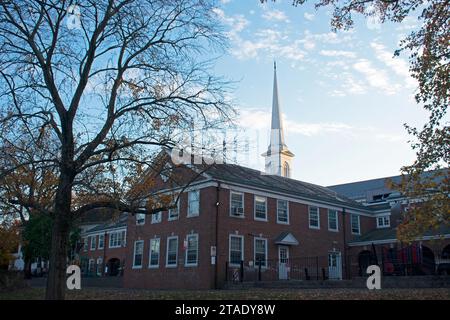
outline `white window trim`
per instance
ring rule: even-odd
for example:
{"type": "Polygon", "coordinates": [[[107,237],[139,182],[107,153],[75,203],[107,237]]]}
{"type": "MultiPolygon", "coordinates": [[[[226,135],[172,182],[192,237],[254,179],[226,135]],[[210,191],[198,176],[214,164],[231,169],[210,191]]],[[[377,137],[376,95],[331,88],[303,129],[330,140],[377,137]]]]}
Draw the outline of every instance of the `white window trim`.
{"type": "Polygon", "coordinates": [[[144,240],[138,240],[134,242],[133,259],[133,264],[132,269],[142,269],[143,264],[144,250],[144,240]],[[142,243],[142,252],[141,265],[137,266],[135,263],[136,253],[136,248],[138,243],[142,243]]]}
{"type": "Polygon", "coordinates": [[[90,251],[95,251],[97,248],[97,237],[95,236],[90,236],[90,251]]]}
{"type": "Polygon", "coordinates": [[[360,215],[356,214],[351,214],[350,225],[351,229],[351,233],[355,235],[359,235],[361,234],[361,230],[360,215]],[[352,219],[353,221],[353,216],[359,217],[358,218],[358,231],[357,233],[353,231],[353,224],[352,219]]]}
{"type": "Polygon", "coordinates": [[[277,219],[277,223],[280,224],[289,225],[290,223],[289,205],[289,201],[281,199],[277,199],[276,202],[276,207],[277,213],[276,211],[277,219]],[[287,210],[287,222],[279,220],[278,209],[278,202],[281,201],[285,201],[287,204],[286,208],[287,210]]]}
{"type": "Polygon", "coordinates": [[[180,214],[180,198],[177,202],[177,211],[178,213],[176,218],[171,218],[170,213],[170,208],[168,211],[168,221],[174,221],[179,220],[180,214]]]}
{"type": "Polygon", "coordinates": [[[229,237],[229,253],[228,257],[229,265],[232,266],[236,266],[240,265],[238,264],[231,263],[231,238],[233,237],[237,237],[241,238],[241,261],[244,261],[244,236],[242,235],[230,234],[229,237]]]}
{"type": "Polygon", "coordinates": [[[194,267],[198,266],[199,254],[199,238],[198,234],[190,234],[186,236],[186,240],[188,245],[186,248],[185,253],[185,267],[194,267]],[[197,242],[196,253],[196,262],[194,263],[188,263],[188,253],[189,241],[189,237],[196,237],[197,242]]]}
{"type": "Polygon", "coordinates": [[[255,195],[254,198],[254,220],[257,221],[262,221],[267,222],[268,220],[268,201],[267,197],[265,197],[255,195]],[[256,217],[256,199],[257,197],[262,199],[264,198],[265,200],[265,218],[262,218],[256,217]]]}
{"type": "Polygon", "coordinates": [[[83,251],[86,252],[88,251],[89,247],[89,237],[83,237],[83,251]]]}
{"type": "Polygon", "coordinates": [[[253,256],[254,265],[257,269],[259,266],[256,260],[256,241],[259,240],[263,240],[265,243],[265,266],[261,266],[262,269],[267,268],[268,264],[268,243],[267,238],[258,237],[254,237],[253,250],[254,255],[253,256]]]}
{"type": "Polygon", "coordinates": [[[308,225],[310,229],[319,230],[320,230],[320,208],[316,206],[308,206],[308,225]],[[311,214],[311,208],[316,208],[317,210],[317,217],[318,225],[316,226],[312,226],[311,223],[311,218],[310,220],[311,214]]]}
{"type": "Polygon", "coordinates": [[[162,218],[162,211],[159,212],[151,215],[151,224],[154,224],[161,223],[163,219],[162,218]],[[160,218],[158,219],[160,220],[156,220],[153,218],[157,216],[158,214],[160,218]]]}
{"type": "Polygon", "coordinates": [[[339,214],[337,210],[332,209],[328,209],[328,216],[327,214],[328,220],[328,230],[334,232],[339,232],[339,214]],[[336,222],[336,229],[330,228],[330,220],[329,216],[331,211],[335,212],[336,222]]]}
{"type": "Polygon", "coordinates": [[[149,242],[149,257],[148,268],[153,269],[159,268],[160,262],[161,244],[161,239],[159,238],[151,238],[149,242]],[[158,253],[158,264],[156,265],[151,265],[151,258],[152,242],[157,240],[159,243],[158,248],[159,246],[158,253]]]}
{"type": "Polygon", "coordinates": [[[118,248],[125,247],[126,243],[126,232],[124,231],[116,231],[109,233],[109,248],[118,248]],[[123,234],[122,243],[118,245],[111,245],[112,239],[112,234],[119,234],[121,233],[123,234]]]}
{"type": "Polygon", "coordinates": [[[192,190],[188,192],[188,200],[187,213],[187,217],[189,218],[191,217],[195,217],[199,216],[200,212],[200,189],[196,190],[192,190]],[[190,214],[190,204],[189,195],[194,192],[197,193],[198,193],[198,212],[193,214],[190,214]]]}
{"type": "Polygon", "coordinates": [[[101,250],[105,248],[105,239],[106,239],[104,234],[100,234],[98,240],[98,249],[101,250]],[[100,237],[103,237],[103,246],[100,246],[100,237]]]}
{"type": "MultiPolygon", "coordinates": [[[[88,273],[90,273],[91,272],[91,268],[95,267],[95,259],[91,258],[90,257],[88,264],[88,273]]],[[[96,270],[92,270],[94,272],[96,272],[96,270]]]]}
{"type": "Polygon", "coordinates": [[[178,257],[179,243],[178,236],[169,236],[168,238],[167,236],[166,249],[166,268],[177,268],[178,264],[178,257]],[[176,254],[176,260],[175,264],[171,265],[168,264],[169,243],[169,242],[173,239],[176,239],[177,241],[176,254]]]}
{"type": "Polygon", "coordinates": [[[135,214],[137,215],[135,215],[136,225],[139,226],[145,225],[146,217],[146,215],[144,214],[141,215],[143,216],[143,222],[139,223],[138,220],[137,216],[142,214],[135,214]]]}
{"type": "Polygon", "coordinates": [[[244,211],[245,205],[245,195],[243,192],[239,192],[233,191],[230,190],[229,208],[229,216],[235,218],[241,218],[241,219],[245,218],[245,209],[244,211]],[[243,213],[241,216],[233,215],[232,212],[232,194],[242,195],[242,205],[243,213]]]}
{"type": "Polygon", "coordinates": [[[381,216],[377,216],[376,218],[377,224],[377,228],[381,229],[385,228],[389,228],[390,226],[390,215],[385,215],[381,216]],[[382,218],[383,218],[383,222],[385,217],[386,218],[387,217],[388,219],[388,224],[386,225],[380,225],[379,223],[379,219],[382,218]]]}

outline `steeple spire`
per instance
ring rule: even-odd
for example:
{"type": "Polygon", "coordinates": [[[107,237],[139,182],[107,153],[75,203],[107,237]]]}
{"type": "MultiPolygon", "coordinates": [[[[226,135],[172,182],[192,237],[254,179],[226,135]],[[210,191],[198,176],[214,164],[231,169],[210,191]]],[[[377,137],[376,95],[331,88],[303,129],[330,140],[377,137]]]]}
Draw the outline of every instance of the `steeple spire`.
{"type": "Polygon", "coordinates": [[[265,169],[266,173],[289,177],[291,174],[291,161],[294,156],[294,154],[287,149],[284,138],[284,131],[280,106],[279,99],[277,78],[276,61],[274,61],[274,73],[273,88],[272,111],[271,126],[270,143],[267,152],[262,155],[266,158],[265,169]]]}
{"type": "Polygon", "coordinates": [[[271,135],[271,139],[270,144],[272,146],[284,146],[284,131],[282,122],[282,118],[279,100],[278,91],[277,77],[276,68],[276,61],[274,61],[274,70],[273,91],[272,112],[271,127],[272,131],[276,130],[275,135],[271,135]]]}

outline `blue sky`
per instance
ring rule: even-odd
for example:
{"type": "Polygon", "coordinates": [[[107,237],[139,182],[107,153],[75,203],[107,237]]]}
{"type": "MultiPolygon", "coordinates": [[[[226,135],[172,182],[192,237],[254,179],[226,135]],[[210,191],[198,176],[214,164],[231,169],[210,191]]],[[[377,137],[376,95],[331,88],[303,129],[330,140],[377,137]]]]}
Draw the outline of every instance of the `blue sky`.
{"type": "Polygon", "coordinates": [[[230,43],[228,52],[217,61],[216,72],[238,82],[232,94],[241,115],[239,120],[246,133],[241,133],[239,138],[250,137],[250,156],[240,160],[242,164],[263,170],[263,158],[258,155],[267,149],[269,132],[273,74],[273,60],[277,60],[277,72],[280,98],[284,119],[287,145],[296,156],[293,165],[293,178],[323,185],[328,185],[400,174],[399,168],[414,161],[414,153],[407,142],[409,138],[402,123],[421,126],[427,118],[427,113],[413,101],[417,83],[409,76],[407,54],[393,58],[393,51],[398,48],[398,41],[420,23],[412,17],[401,24],[378,24],[374,21],[357,19],[355,28],[348,32],[332,33],[330,26],[330,13],[328,7],[316,11],[312,5],[293,7],[290,0],[276,1],[261,5],[259,0],[222,0],[215,13],[225,26],[230,43]]]}

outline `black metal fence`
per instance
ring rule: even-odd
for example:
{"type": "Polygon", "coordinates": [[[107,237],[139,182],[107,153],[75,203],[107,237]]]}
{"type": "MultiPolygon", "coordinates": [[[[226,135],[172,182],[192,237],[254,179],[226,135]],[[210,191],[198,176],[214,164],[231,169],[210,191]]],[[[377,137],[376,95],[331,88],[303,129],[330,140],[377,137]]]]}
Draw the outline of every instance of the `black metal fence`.
{"type": "Polygon", "coordinates": [[[413,256],[391,257],[380,254],[380,256],[371,255],[367,256],[361,255],[343,256],[337,255],[291,258],[287,259],[282,262],[278,260],[270,260],[254,263],[241,261],[239,264],[234,264],[226,263],[226,281],[231,282],[256,281],[295,280],[332,280],[351,279],[357,277],[365,277],[369,275],[366,273],[368,265],[377,265],[379,266],[383,276],[404,276],[427,275],[450,275],[450,259],[435,258],[431,258],[427,256],[413,256]]]}
{"type": "Polygon", "coordinates": [[[328,265],[329,256],[318,256],[316,257],[307,257],[286,259],[282,263],[278,260],[268,260],[264,262],[257,262],[253,265],[246,265],[242,260],[240,264],[231,264],[227,262],[226,267],[226,275],[227,281],[235,282],[250,281],[263,281],[286,280],[327,280],[331,278],[338,279],[342,279],[342,269],[330,267],[328,265]]]}

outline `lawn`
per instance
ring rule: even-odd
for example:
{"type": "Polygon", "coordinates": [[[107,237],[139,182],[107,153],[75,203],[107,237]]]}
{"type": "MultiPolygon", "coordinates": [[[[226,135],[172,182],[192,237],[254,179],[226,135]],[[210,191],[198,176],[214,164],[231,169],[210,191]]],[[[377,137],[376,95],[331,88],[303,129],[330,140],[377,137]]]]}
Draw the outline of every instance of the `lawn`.
{"type": "MultiPolygon", "coordinates": [[[[74,300],[150,300],[156,299],[217,300],[250,300],[254,299],[273,300],[347,300],[393,300],[391,299],[422,300],[438,299],[441,300],[450,300],[450,289],[446,288],[394,289],[384,289],[373,291],[366,289],[259,289],[237,290],[210,290],[206,291],[158,290],[110,289],[99,288],[86,288],[81,290],[68,292],[67,299],[74,300]]],[[[27,288],[5,293],[0,293],[0,300],[36,300],[44,298],[44,288],[27,288]]]]}

